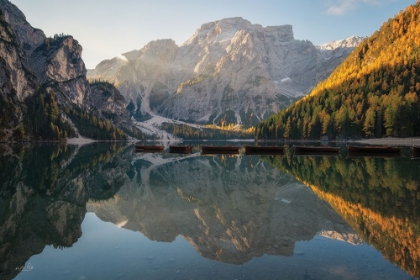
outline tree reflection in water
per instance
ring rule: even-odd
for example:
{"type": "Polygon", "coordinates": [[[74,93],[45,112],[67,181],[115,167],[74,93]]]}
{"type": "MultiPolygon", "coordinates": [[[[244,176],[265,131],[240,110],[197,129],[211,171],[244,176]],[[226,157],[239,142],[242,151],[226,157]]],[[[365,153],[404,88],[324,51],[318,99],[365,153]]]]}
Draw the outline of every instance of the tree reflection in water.
{"type": "Polygon", "coordinates": [[[57,144],[53,145],[18,146],[14,147],[4,146],[0,148],[0,186],[0,279],[13,279],[21,270],[15,268],[24,267],[26,261],[33,255],[41,253],[46,245],[52,245],[56,248],[71,247],[80,237],[82,233],[80,227],[86,212],[86,203],[89,199],[94,200],[103,200],[114,196],[124,182],[124,173],[127,168],[127,162],[121,161],[124,150],[122,145],[97,144],[79,148],[71,146],[57,144]]]}
{"type": "Polygon", "coordinates": [[[285,157],[265,158],[268,162],[280,169],[289,173],[309,187],[321,198],[329,203],[352,227],[366,241],[374,246],[377,250],[381,251],[385,258],[390,260],[408,272],[411,276],[420,277],[420,193],[419,189],[420,185],[419,161],[415,161],[405,158],[379,158],[369,157],[347,158],[343,156],[335,157],[294,157],[287,151],[285,157]]]}

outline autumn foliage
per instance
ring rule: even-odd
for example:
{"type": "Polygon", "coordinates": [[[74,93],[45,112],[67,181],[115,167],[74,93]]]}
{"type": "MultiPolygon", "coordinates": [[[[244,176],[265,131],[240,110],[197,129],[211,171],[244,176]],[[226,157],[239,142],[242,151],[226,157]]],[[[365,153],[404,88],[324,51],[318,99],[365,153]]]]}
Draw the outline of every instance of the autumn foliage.
{"type": "Polygon", "coordinates": [[[256,127],[255,135],[256,139],[268,139],[299,138],[318,139],[323,136],[328,136],[333,139],[392,136],[399,137],[420,136],[420,3],[411,6],[383,24],[381,28],[370,37],[364,40],[328,78],[317,85],[310,94],[286,109],[274,115],[256,127]]]}
{"type": "Polygon", "coordinates": [[[420,213],[420,176],[418,162],[403,158],[374,158],[370,157],[346,158],[341,155],[337,157],[316,157],[312,156],[294,157],[287,148],[284,157],[269,157],[265,159],[278,168],[290,174],[310,188],[322,199],[328,202],[365,241],[372,245],[388,259],[410,273],[413,277],[420,277],[420,225],[419,221],[420,213]]]}

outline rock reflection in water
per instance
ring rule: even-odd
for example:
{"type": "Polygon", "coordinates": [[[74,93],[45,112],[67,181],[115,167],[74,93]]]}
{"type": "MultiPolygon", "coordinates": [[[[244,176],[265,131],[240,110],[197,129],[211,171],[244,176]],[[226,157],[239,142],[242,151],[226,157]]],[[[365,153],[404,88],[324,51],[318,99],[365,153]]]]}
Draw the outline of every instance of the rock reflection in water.
{"type": "Polygon", "coordinates": [[[182,235],[203,257],[228,263],[239,264],[264,254],[292,256],[296,241],[312,239],[318,232],[334,232],[333,237],[355,243],[361,242],[350,227],[337,215],[327,203],[320,201],[312,191],[286,173],[273,168],[256,156],[229,156],[191,157],[176,161],[161,159],[159,154],[145,155],[134,164],[130,173],[134,175],[121,188],[115,197],[107,201],[88,203],[88,208],[104,221],[108,221],[134,231],[139,231],[152,240],[169,242],[174,240],[176,236],[182,235]],[[155,165],[145,164],[154,161],[155,165]]]}

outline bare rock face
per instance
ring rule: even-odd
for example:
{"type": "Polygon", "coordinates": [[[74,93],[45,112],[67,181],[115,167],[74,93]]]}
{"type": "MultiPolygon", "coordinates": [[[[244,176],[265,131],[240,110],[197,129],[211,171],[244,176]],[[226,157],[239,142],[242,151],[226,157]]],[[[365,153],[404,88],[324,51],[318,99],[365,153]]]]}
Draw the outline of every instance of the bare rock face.
{"type": "Polygon", "coordinates": [[[82,48],[77,41],[71,36],[54,36],[56,37],[46,39],[44,43],[34,50],[30,57],[31,66],[34,71],[41,86],[53,87],[57,91],[63,93],[61,97],[62,104],[69,102],[80,106],[89,107],[86,96],[90,95],[90,89],[89,84],[86,78],[86,70],[85,65],[81,57],[82,53],[82,48]]]}
{"type": "Polygon", "coordinates": [[[129,128],[131,124],[130,119],[129,113],[125,107],[125,99],[115,87],[111,84],[98,82],[90,85],[91,93],[90,97],[90,102],[95,109],[99,111],[99,116],[103,116],[112,120],[113,120],[113,123],[120,127],[124,127],[129,128]]]}
{"type": "MultiPolygon", "coordinates": [[[[72,36],[56,36],[53,38],[46,38],[45,34],[41,30],[33,28],[27,21],[23,13],[15,6],[8,1],[1,0],[3,17],[9,28],[10,37],[8,42],[15,43],[15,47],[21,51],[19,58],[5,52],[2,57],[8,58],[8,61],[15,61],[20,58],[23,68],[28,73],[36,75],[36,83],[40,86],[49,85],[53,83],[57,84],[59,89],[75,104],[81,105],[84,100],[84,96],[90,92],[88,83],[86,79],[86,69],[83,61],[81,58],[82,48],[72,36]]],[[[21,101],[35,92],[35,86],[18,80],[12,82],[17,88],[18,99],[21,101]],[[26,87],[31,89],[30,92],[23,90],[26,87]]]]}
{"type": "MultiPolygon", "coordinates": [[[[7,22],[7,18],[13,18],[13,5],[7,1],[0,0],[0,90],[0,140],[4,139],[8,139],[14,136],[19,131],[19,125],[22,121],[26,108],[22,103],[25,98],[32,96],[35,92],[36,78],[30,70],[25,51],[16,44],[18,38],[13,30],[12,25],[7,22]]],[[[17,13],[19,17],[23,15],[17,13]]]]}
{"type": "Polygon", "coordinates": [[[241,18],[230,18],[204,24],[180,48],[171,40],[161,40],[149,43],[141,51],[133,51],[116,58],[102,62],[87,76],[91,79],[104,79],[116,84],[128,103],[132,103],[135,109],[145,114],[151,112],[167,117],[195,122],[216,123],[223,119],[229,123],[250,125],[255,124],[275,112],[286,107],[309,92],[318,82],[326,77],[350,52],[357,43],[345,45],[341,45],[339,54],[330,54],[336,50],[334,46],[327,50],[321,50],[308,41],[294,40],[292,25],[262,27],[241,18]]]}
{"type": "Polygon", "coordinates": [[[102,112],[118,115],[115,119],[114,125],[122,124],[131,131],[133,129],[128,111],[124,111],[125,103],[115,88],[109,90],[114,97],[115,105],[108,104],[103,108],[104,104],[100,103],[101,108],[96,108],[97,95],[92,96],[91,88],[86,77],[86,69],[82,57],[82,46],[71,35],[56,35],[52,38],[47,38],[41,30],[33,28],[26,20],[25,16],[17,7],[6,0],[0,0],[0,114],[0,141],[42,139],[42,137],[52,137],[56,140],[71,131],[70,127],[77,131],[74,123],[70,121],[69,112],[79,112],[98,113],[97,118],[105,116],[102,112]],[[54,104],[53,123],[44,116],[52,112],[47,110],[43,113],[46,99],[54,104]],[[57,133],[46,133],[45,126],[52,127],[57,133]],[[39,121],[41,117],[46,121],[39,121]]]}
{"type": "Polygon", "coordinates": [[[170,67],[175,58],[179,48],[173,40],[157,40],[149,43],[139,51],[132,51],[115,58],[101,62],[94,70],[88,73],[90,80],[105,80],[114,83],[123,95],[126,100],[131,100],[136,109],[141,110],[141,112],[146,113],[150,110],[150,107],[155,107],[155,99],[159,103],[168,98],[171,92],[168,85],[172,78],[170,67]]]}
{"type": "Polygon", "coordinates": [[[0,4],[2,12],[4,19],[11,27],[14,31],[16,36],[16,40],[18,45],[22,46],[28,57],[29,57],[33,50],[42,44],[46,38],[45,34],[42,30],[33,28],[26,20],[25,15],[13,4],[6,0],[0,0],[0,4]]]}

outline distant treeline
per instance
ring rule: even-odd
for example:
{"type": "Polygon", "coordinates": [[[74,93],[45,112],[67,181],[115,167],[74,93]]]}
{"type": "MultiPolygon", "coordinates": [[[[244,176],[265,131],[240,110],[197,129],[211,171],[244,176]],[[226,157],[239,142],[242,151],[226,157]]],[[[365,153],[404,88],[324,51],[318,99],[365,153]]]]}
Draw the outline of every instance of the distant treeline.
{"type": "Polygon", "coordinates": [[[88,81],[90,85],[102,85],[106,87],[107,90],[109,86],[115,87],[116,86],[112,83],[106,80],[99,79],[95,79],[91,80],[89,79],[88,81]]]}
{"type": "Polygon", "coordinates": [[[208,128],[195,128],[191,126],[182,124],[162,123],[160,128],[180,138],[193,140],[208,139],[249,139],[253,137],[253,130],[239,131],[218,129],[208,128]]]}

